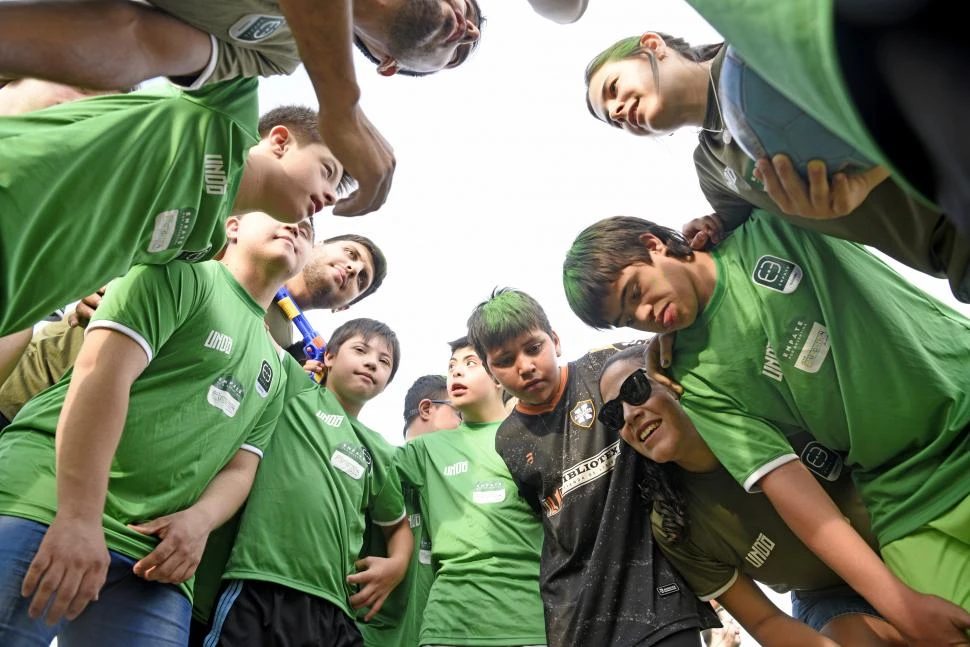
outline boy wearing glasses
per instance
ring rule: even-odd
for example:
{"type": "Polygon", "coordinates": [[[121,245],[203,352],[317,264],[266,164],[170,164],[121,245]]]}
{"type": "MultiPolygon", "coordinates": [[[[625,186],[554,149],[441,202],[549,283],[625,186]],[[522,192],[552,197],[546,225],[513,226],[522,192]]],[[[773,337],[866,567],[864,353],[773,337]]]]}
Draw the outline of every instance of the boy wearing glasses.
{"type": "Polygon", "coordinates": [[[475,308],[468,322],[470,340],[493,376],[520,401],[496,433],[495,448],[504,460],[520,492],[543,522],[545,537],[541,554],[540,587],[545,610],[548,645],[553,646],[573,645],[580,641],[592,645],[697,647],[700,629],[719,626],[710,606],[698,600],[653,545],[648,508],[640,502],[636,486],[644,476],[643,461],[613,433],[595,421],[601,405],[598,382],[601,366],[618,348],[612,347],[594,351],[563,367],[558,366],[560,343],[539,303],[523,292],[503,288],[475,308]]]}
{"type": "Polygon", "coordinates": [[[424,614],[418,645],[472,646],[477,645],[533,646],[546,644],[539,584],[539,557],[543,531],[526,503],[515,495],[516,485],[494,447],[496,430],[506,416],[501,387],[489,374],[467,338],[462,338],[450,343],[452,351],[448,366],[447,385],[451,403],[461,411],[463,420],[457,428],[419,437],[402,447],[397,456],[398,473],[403,483],[418,490],[430,535],[434,577],[424,614]]]}

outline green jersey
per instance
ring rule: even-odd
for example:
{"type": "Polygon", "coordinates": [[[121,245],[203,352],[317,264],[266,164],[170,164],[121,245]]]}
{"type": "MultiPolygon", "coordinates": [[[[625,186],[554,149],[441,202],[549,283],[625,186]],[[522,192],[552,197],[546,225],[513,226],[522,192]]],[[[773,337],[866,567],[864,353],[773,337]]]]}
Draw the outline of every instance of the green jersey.
{"type": "MultiPolygon", "coordinates": [[[[418,491],[411,486],[402,485],[406,510],[414,544],[413,551],[405,577],[385,600],[380,612],[368,622],[362,622],[363,613],[358,613],[358,626],[367,647],[417,647],[419,643],[419,634],[429,592],[434,578],[431,566],[431,544],[421,511],[418,491]]],[[[383,536],[372,527],[368,529],[369,537],[362,555],[386,555],[386,543],[383,536]]]]}
{"type": "MultiPolygon", "coordinates": [[[[720,597],[743,574],[779,592],[829,589],[846,584],[797,538],[763,493],[746,493],[723,467],[708,473],[689,473],[675,465],[669,469],[686,498],[689,534],[683,541],[673,541],[663,530],[663,514],[655,507],[652,514],[654,535],[660,548],[696,593],[705,601],[720,597]]],[[[843,468],[841,458],[801,431],[790,437],[804,464],[815,476],[849,522],[875,550],[877,543],[869,528],[869,516],[852,484],[849,470],[843,468]]]]}
{"type": "MultiPolygon", "coordinates": [[[[220,262],[214,261],[195,265],[176,261],[164,266],[139,266],[111,285],[87,330],[106,329],[124,334],[141,347],[150,363],[132,385],[122,436],[111,463],[103,520],[108,548],[136,559],[146,556],[159,540],[131,530],[127,524],[147,521],[188,508],[195,503],[209,482],[241,448],[262,455],[281,410],[284,379],[279,351],[264,328],[263,310],[220,262]]],[[[17,516],[49,524],[56,513],[55,460],[55,431],[71,379],[69,375],[30,401],[0,437],[0,514],[17,516]]]]}
{"type": "Polygon", "coordinates": [[[163,264],[175,259],[195,261],[213,257],[225,244],[224,220],[230,214],[249,148],[257,142],[257,81],[243,78],[188,93],[168,86],[128,94],[100,96],[58,105],[40,111],[0,119],[0,335],[28,328],[59,306],[92,293],[136,264],[163,264]],[[70,280],[64,280],[64,260],[83,259],[71,265],[70,280]]]}
{"type": "Polygon", "coordinates": [[[349,597],[355,592],[345,578],[356,571],[355,563],[361,551],[367,512],[378,525],[391,526],[402,520],[405,514],[400,485],[393,473],[392,456],[384,439],[348,416],[332,393],[309,379],[296,362],[291,361],[289,380],[306,382],[302,390],[287,399],[265,463],[261,465],[247,503],[224,578],[268,581],[328,600],[353,618],[349,597]]]}
{"type": "Polygon", "coordinates": [[[430,530],[434,576],[420,634],[420,644],[461,645],[533,645],[546,643],[542,602],[539,591],[539,561],[543,534],[542,527],[528,503],[518,495],[518,490],[502,458],[495,452],[495,438],[500,422],[478,424],[465,422],[456,429],[440,431],[417,438],[398,450],[397,465],[401,480],[420,490],[421,508],[430,530]]]}
{"type": "MultiPolygon", "coordinates": [[[[700,185],[708,201],[724,222],[726,232],[735,229],[749,217],[754,209],[764,209],[800,227],[870,246],[919,271],[938,277],[948,277],[953,294],[962,301],[970,303],[970,240],[956,229],[955,225],[938,210],[923,204],[892,179],[885,180],[872,190],[865,201],[847,216],[830,219],[804,218],[783,213],[754,176],[754,162],[739,146],[725,127],[720,112],[720,103],[713,88],[709,93],[705,119],[694,154],[694,161],[700,185]]],[[[712,61],[712,78],[719,78],[726,49],[722,48],[712,61]]]]}
{"type": "Polygon", "coordinates": [[[712,252],[718,274],[713,295],[694,323],[676,334],[672,375],[686,388],[683,405],[719,460],[745,489],[752,490],[764,475],[795,457],[784,429],[805,429],[825,446],[843,453],[872,519],[873,530],[882,546],[935,518],[970,493],[970,432],[970,392],[966,387],[970,371],[970,321],[922,292],[857,245],[804,231],[766,214],[759,212],[712,252]]]}

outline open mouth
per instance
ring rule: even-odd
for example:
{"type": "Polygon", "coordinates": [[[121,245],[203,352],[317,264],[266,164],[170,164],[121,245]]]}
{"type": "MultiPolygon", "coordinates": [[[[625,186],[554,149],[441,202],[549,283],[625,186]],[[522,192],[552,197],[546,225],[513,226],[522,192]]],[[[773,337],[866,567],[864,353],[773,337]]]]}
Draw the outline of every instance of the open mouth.
{"type": "Polygon", "coordinates": [[[643,442],[662,424],[662,420],[658,419],[646,425],[638,431],[638,437],[639,441],[643,442]]]}
{"type": "Polygon", "coordinates": [[[454,396],[460,396],[465,394],[468,389],[464,385],[458,384],[454,384],[451,388],[450,393],[454,396]]]}

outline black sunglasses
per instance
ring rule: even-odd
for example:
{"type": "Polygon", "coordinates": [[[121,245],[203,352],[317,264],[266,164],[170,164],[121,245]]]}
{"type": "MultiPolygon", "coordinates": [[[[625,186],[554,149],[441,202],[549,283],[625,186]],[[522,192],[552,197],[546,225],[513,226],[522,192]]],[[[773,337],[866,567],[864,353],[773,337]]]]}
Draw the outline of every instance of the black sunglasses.
{"type": "Polygon", "coordinates": [[[642,405],[650,398],[652,390],[650,382],[644,369],[637,369],[626,378],[622,384],[617,397],[603,404],[597,416],[598,421],[611,431],[617,432],[621,430],[625,423],[623,411],[623,402],[636,406],[642,405]]]}
{"type": "Polygon", "coordinates": [[[449,400],[433,399],[429,401],[433,404],[442,405],[446,405],[450,407],[454,410],[457,415],[459,419],[463,419],[462,412],[449,400]]]}

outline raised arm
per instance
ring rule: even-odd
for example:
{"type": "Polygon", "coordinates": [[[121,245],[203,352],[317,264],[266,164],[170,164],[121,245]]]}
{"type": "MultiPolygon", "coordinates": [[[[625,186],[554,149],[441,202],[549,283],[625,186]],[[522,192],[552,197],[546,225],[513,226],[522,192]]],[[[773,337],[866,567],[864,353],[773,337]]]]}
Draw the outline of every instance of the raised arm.
{"type": "Polygon", "coordinates": [[[57,512],[28,570],[22,585],[22,594],[26,597],[34,596],[28,612],[35,619],[53,601],[46,617],[48,623],[54,623],[63,616],[75,619],[90,601],[96,598],[105,580],[109,559],[102,524],[102,519],[111,462],[120,440],[127,413],[131,385],[148,364],[148,358],[140,346],[126,335],[111,330],[97,329],[90,332],[77,359],[56,431],[56,478],[57,512]]]}
{"type": "Polygon", "coordinates": [[[759,481],[759,485],[786,523],[805,545],[834,570],[851,587],[870,602],[913,645],[969,645],[970,641],[965,631],[970,628],[970,614],[955,605],[935,596],[920,594],[907,586],[897,578],[848,522],[816,480],[799,461],[791,461],[770,472],[759,481]]]}
{"type": "Polygon", "coordinates": [[[324,141],[358,183],[358,190],[349,197],[339,201],[333,211],[334,215],[357,216],[377,210],[385,201],[389,192],[396,162],[390,145],[370,122],[359,106],[360,92],[356,79],[353,61],[353,4],[351,0],[280,0],[280,4],[297,45],[301,58],[316,92],[319,108],[319,128],[324,141]]]}

